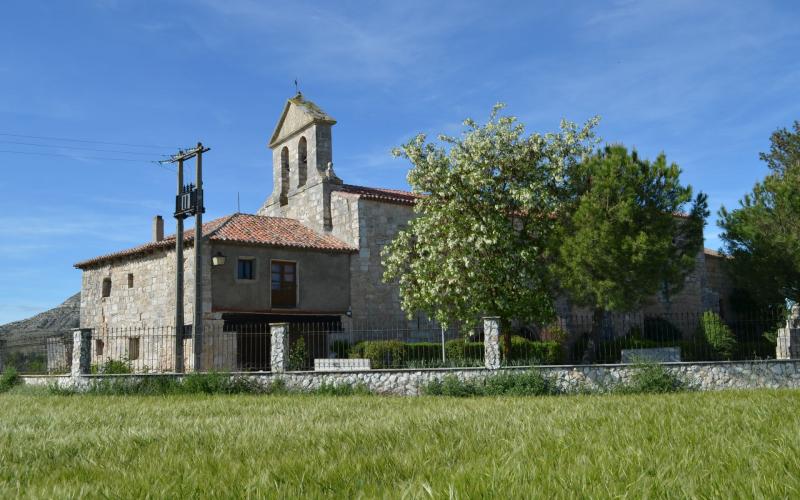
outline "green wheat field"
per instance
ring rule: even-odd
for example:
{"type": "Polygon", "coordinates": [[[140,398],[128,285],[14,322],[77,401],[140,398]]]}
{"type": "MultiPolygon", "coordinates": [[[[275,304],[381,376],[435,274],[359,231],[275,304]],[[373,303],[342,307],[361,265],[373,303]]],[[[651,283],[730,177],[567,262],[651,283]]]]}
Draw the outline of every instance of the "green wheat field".
{"type": "Polygon", "coordinates": [[[607,395],[524,398],[506,397],[466,398],[290,395],[276,396],[57,396],[21,387],[0,396],[0,497],[65,498],[261,498],[338,497],[344,498],[675,497],[798,497],[800,493],[800,391],[770,390],[626,396],[607,395]]]}

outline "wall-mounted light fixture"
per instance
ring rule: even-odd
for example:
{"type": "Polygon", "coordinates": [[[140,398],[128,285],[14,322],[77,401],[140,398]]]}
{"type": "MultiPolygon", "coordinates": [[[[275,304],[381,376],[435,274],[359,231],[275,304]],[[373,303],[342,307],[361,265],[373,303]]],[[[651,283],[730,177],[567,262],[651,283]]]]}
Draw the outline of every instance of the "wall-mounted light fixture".
{"type": "Polygon", "coordinates": [[[212,265],[215,266],[220,266],[225,264],[226,260],[226,256],[222,254],[222,253],[218,251],[213,257],[212,255],[212,265]]]}

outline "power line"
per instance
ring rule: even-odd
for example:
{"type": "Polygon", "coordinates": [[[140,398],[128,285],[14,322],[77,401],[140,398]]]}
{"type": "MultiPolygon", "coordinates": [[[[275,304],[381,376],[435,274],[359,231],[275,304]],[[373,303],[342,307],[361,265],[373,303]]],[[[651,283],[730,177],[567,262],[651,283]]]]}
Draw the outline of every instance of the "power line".
{"type": "Polygon", "coordinates": [[[131,162],[142,163],[152,163],[158,165],[167,170],[172,171],[163,165],[159,161],[138,159],[102,157],[88,156],[79,156],[79,157],[63,154],[47,152],[18,151],[8,150],[0,150],[0,153],[45,156],[66,157],[75,160],[83,160],[87,159],[109,161],[131,162]]]}
{"type": "Polygon", "coordinates": [[[119,146],[123,146],[144,148],[165,149],[172,148],[169,146],[148,145],[125,143],[118,143],[112,142],[96,141],[81,139],[66,138],[46,136],[25,135],[21,134],[5,133],[0,132],[0,136],[4,136],[13,137],[34,139],[51,140],[73,142],[119,146]]]}
{"type": "Polygon", "coordinates": [[[10,144],[30,146],[53,148],[61,148],[65,149],[76,150],[100,152],[117,153],[152,156],[150,152],[114,150],[104,149],[87,148],[78,146],[44,144],[16,141],[6,141],[0,140],[0,143],[5,144],[10,144]]]}

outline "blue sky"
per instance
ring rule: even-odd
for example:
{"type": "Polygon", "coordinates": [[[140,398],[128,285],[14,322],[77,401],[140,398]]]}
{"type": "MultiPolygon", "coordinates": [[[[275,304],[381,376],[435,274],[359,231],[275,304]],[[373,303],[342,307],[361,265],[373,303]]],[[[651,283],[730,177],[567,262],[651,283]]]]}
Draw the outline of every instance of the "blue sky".
{"type": "MultiPolygon", "coordinates": [[[[266,143],[296,77],[304,94],[338,120],[334,130],[334,164],[338,175],[349,183],[404,188],[407,163],[391,158],[389,151],[418,132],[456,134],[464,117],[485,118],[494,102],[502,102],[533,131],[553,131],[562,117],[581,122],[596,114],[602,117],[599,133],[605,141],[624,143],[650,158],[662,151],[684,169],[684,180],[708,194],[713,212],[722,204],[731,207],[765,172],[757,153],[767,149],[770,132],[800,118],[800,2],[679,1],[543,2],[378,2],[138,1],[3,2],[0,32],[0,151],[0,178],[0,323],[23,318],[53,306],[80,289],[80,272],[72,268],[73,262],[147,241],[153,214],[165,214],[168,232],[173,229],[174,175],[149,161],[201,140],[213,149],[205,159],[207,218],[235,212],[237,192],[244,212],[255,212],[271,190],[271,165],[266,143]]],[[[713,213],[706,231],[707,247],[719,247],[713,213]]]]}

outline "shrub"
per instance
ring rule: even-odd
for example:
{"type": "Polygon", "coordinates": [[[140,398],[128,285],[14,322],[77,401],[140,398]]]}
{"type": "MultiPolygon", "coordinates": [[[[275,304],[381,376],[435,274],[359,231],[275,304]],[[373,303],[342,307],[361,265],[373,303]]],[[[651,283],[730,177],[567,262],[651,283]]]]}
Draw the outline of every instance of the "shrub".
{"type": "Polygon", "coordinates": [[[508,395],[509,396],[530,396],[553,395],[559,393],[552,381],[546,378],[540,373],[536,371],[523,371],[525,372],[508,373],[491,376],[482,381],[476,380],[462,380],[454,375],[448,375],[439,380],[434,380],[422,387],[422,393],[427,395],[459,397],[508,395]]]}
{"type": "Polygon", "coordinates": [[[629,381],[612,388],[614,392],[626,394],[657,393],[663,393],[678,392],[687,389],[687,384],[680,378],[667,369],[663,365],[652,363],[642,363],[634,366],[629,381]]]}
{"type": "Polygon", "coordinates": [[[393,340],[387,341],[363,341],[356,344],[350,352],[350,358],[366,358],[370,360],[371,367],[376,369],[396,367],[401,367],[403,363],[404,347],[404,343],[393,340]]]}
{"type": "Polygon", "coordinates": [[[681,330],[668,320],[660,317],[645,317],[643,323],[643,328],[641,331],[641,336],[642,340],[661,341],[681,341],[683,336],[681,330]]]}
{"type": "Polygon", "coordinates": [[[448,375],[439,380],[434,380],[422,387],[422,393],[428,395],[443,396],[460,397],[479,396],[484,394],[483,387],[478,383],[471,380],[463,381],[454,375],[448,375]]]}
{"type": "Polygon", "coordinates": [[[469,341],[465,339],[453,339],[455,340],[450,340],[445,343],[446,358],[450,360],[480,359],[483,357],[484,347],[483,342],[479,342],[469,341]]]}
{"type": "Polygon", "coordinates": [[[404,344],[403,360],[406,364],[417,361],[437,361],[441,362],[442,356],[442,347],[441,343],[435,342],[408,342],[404,344]]]}
{"type": "Polygon", "coordinates": [[[12,366],[7,366],[4,370],[0,377],[0,393],[6,392],[17,384],[21,383],[21,379],[16,369],[12,366]]]}
{"type": "Polygon", "coordinates": [[[129,361],[123,358],[124,359],[108,359],[103,363],[99,365],[91,365],[91,374],[130,374],[134,372],[129,361]]]}
{"type": "Polygon", "coordinates": [[[485,394],[490,395],[533,396],[552,395],[557,394],[556,388],[552,381],[546,378],[537,371],[524,371],[526,372],[508,373],[501,374],[487,378],[485,384],[485,394]]]}
{"type": "Polygon", "coordinates": [[[714,358],[723,360],[731,358],[736,348],[736,340],[731,330],[716,313],[709,311],[705,311],[702,316],[699,323],[697,333],[697,337],[708,345],[714,358]]]}
{"type": "Polygon", "coordinates": [[[555,341],[532,341],[514,335],[511,340],[511,354],[508,361],[520,360],[524,361],[528,364],[560,364],[563,360],[563,351],[561,345],[555,341]]]}
{"type": "Polygon", "coordinates": [[[287,361],[287,369],[290,371],[297,371],[306,369],[307,367],[308,354],[304,338],[300,337],[294,343],[290,349],[287,361]]]}

